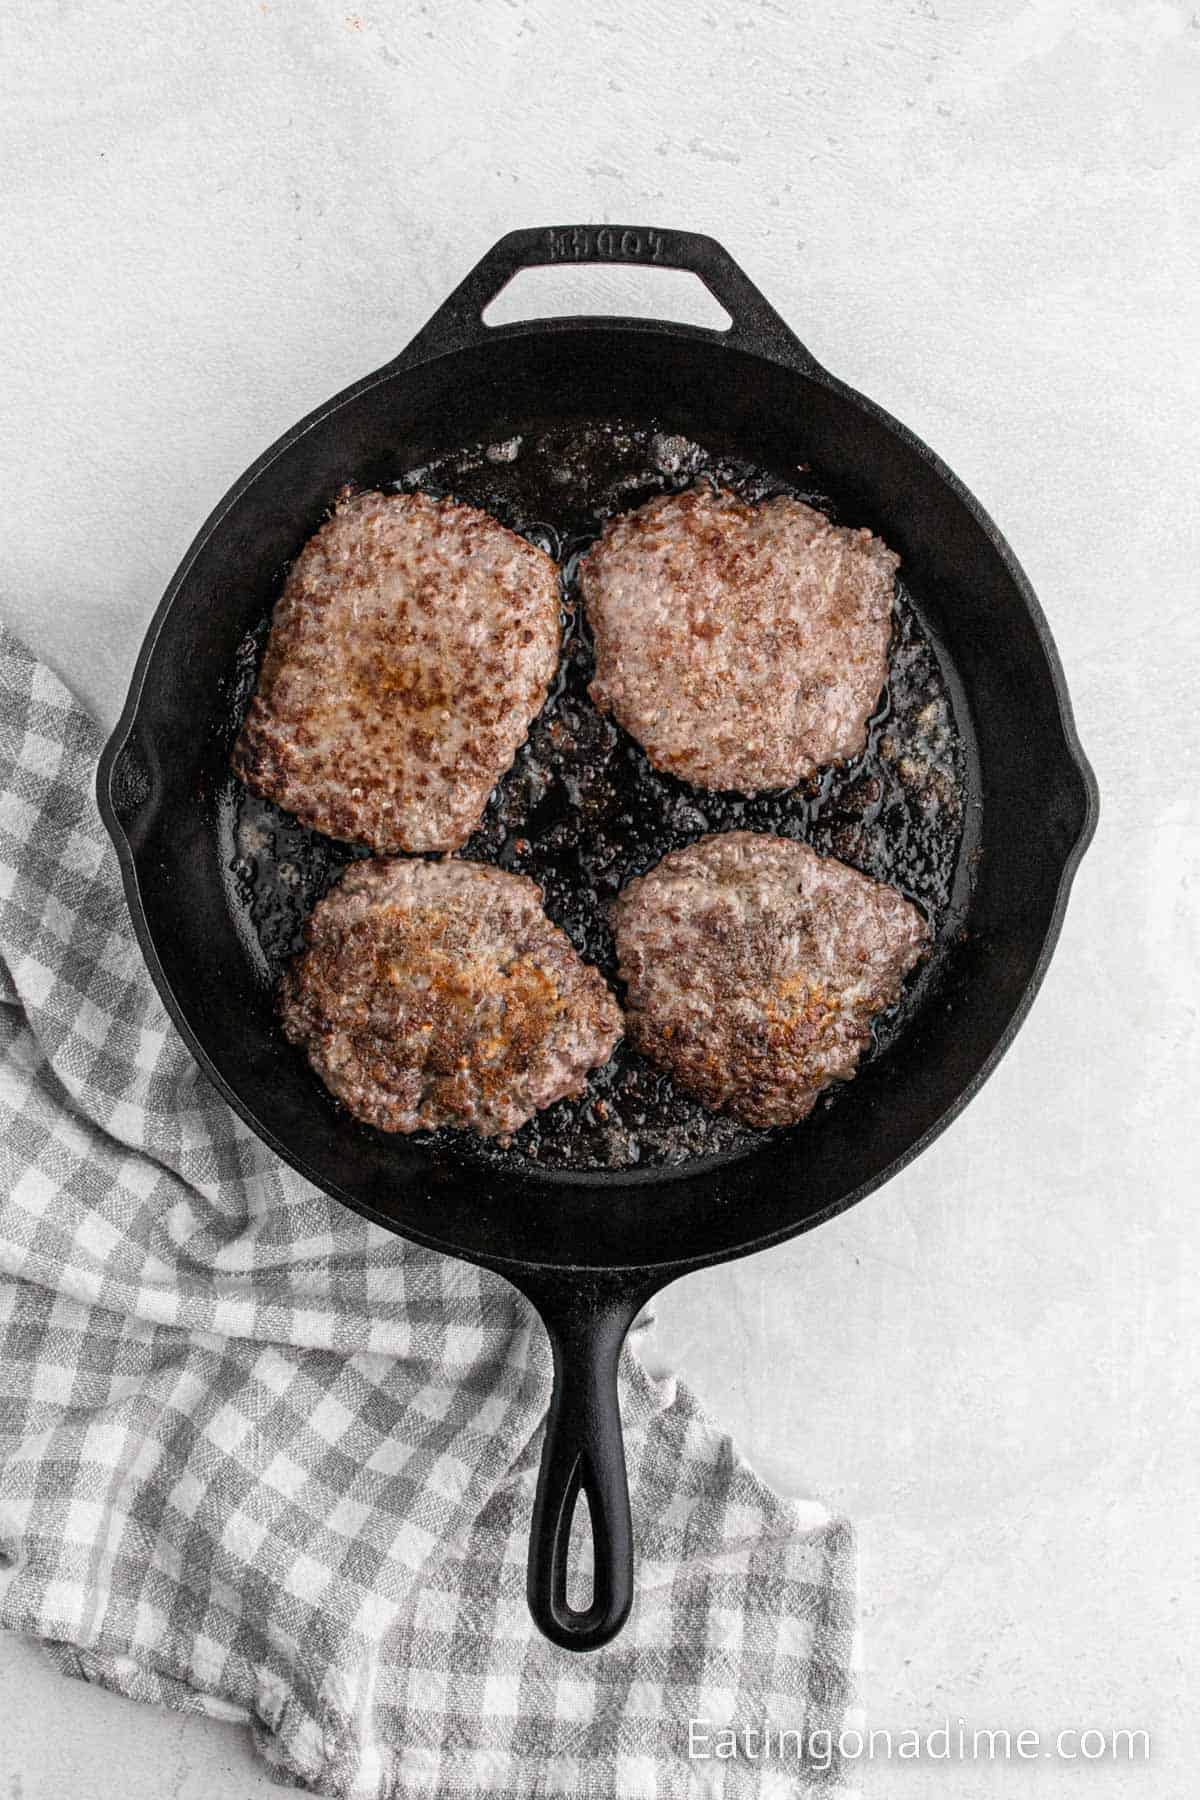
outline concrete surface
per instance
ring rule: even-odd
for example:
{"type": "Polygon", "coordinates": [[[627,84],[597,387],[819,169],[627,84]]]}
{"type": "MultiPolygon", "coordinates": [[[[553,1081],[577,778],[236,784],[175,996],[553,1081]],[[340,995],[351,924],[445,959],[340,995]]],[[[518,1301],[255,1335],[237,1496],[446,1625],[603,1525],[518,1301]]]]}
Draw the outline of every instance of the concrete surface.
{"type": "MultiPolygon", "coordinates": [[[[962,1120],[904,1177],[840,1221],[790,1247],[686,1283],[661,1301],[657,1356],[681,1365],[759,1465],[790,1489],[819,1491],[853,1515],[862,1538],[865,1702],[873,1725],[1145,1726],[1155,1735],[1149,1770],[1065,1762],[870,1771],[868,1794],[1138,1794],[1180,1800],[1195,1793],[1197,1639],[1196,1394],[1198,1368],[1197,725],[1198,600],[1200,13],[1170,0],[856,0],[588,6],[537,0],[386,6],[379,0],[30,3],[5,8],[4,379],[0,608],[107,720],[115,715],[148,614],[195,527],[234,476],[297,415],[392,355],[491,240],[517,224],[609,219],[688,224],[721,237],[822,360],[932,441],[1001,522],[1039,590],[1057,636],[1106,807],[1044,992],[1014,1052],[962,1120]]],[[[267,1788],[235,1729],[147,1712],[53,1677],[28,1645],[0,1643],[0,1793],[7,1799],[233,1800],[267,1788]]],[[[645,302],[636,272],[602,282],[609,308],[645,302]]]]}

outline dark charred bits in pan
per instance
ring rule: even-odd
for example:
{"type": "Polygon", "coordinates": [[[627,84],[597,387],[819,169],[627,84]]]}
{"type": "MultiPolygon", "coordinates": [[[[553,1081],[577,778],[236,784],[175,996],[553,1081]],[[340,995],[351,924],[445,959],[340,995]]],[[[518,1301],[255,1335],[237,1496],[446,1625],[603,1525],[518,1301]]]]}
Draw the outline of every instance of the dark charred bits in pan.
{"type": "MultiPolygon", "coordinates": [[[[902,579],[898,584],[889,681],[862,757],[795,789],[756,798],[701,792],[652,768],[638,745],[587,699],[593,654],[575,589],[577,561],[607,519],[652,497],[710,477],[752,501],[787,492],[838,518],[835,502],[798,468],[791,477],[709,454],[689,440],[642,427],[562,428],[453,453],[406,472],[392,486],[450,495],[488,510],[564,562],[564,656],[554,690],[462,854],[532,876],[544,890],[546,908],[584,955],[615,983],[615,956],[605,908],[622,885],[668,852],[712,831],[751,829],[799,838],[897,887],[922,906],[934,927],[935,949],[898,1004],[876,1023],[874,1055],[895,1039],[936,977],[939,949],[958,924],[954,882],[964,824],[965,757],[946,679],[902,579]]],[[[506,1147],[444,1132],[416,1141],[497,1163],[591,1170],[669,1164],[728,1154],[757,1144],[767,1135],[710,1113],[623,1044],[579,1100],[561,1102],[526,1125],[506,1147]]],[[[277,808],[230,783],[233,897],[252,928],[272,982],[301,944],[304,919],[347,862],[367,853],[309,831],[277,808]]],[[[242,650],[228,714],[239,723],[252,692],[267,621],[242,650]]]]}

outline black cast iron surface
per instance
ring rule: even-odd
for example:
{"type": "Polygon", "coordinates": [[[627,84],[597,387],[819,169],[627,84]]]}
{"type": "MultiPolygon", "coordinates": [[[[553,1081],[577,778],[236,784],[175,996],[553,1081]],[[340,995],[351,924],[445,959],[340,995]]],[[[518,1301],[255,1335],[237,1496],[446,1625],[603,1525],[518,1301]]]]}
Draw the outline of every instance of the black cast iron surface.
{"type": "Polygon", "coordinates": [[[557,1373],[531,1530],[528,1600],[542,1630],[571,1649],[594,1649],[618,1632],[632,1601],[632,1542],[615,1387],[620,1342],[644,1299],[681,1273],[789,1238],[856,1202],[917,1155],[976,1092],[1014,1036],[1042,979],[1060,928],[1071,878],[1095,825],[1097,790],[1077,740],[1054,643],[1028,580],[981,505],[913,433],[822,369],[715,241],[683,232],[587,226],[512,233],[485,256],[402,355],[294,427],[236,484],[200,531],[151,623],[122,717],[100,761],[98,799],[119,855],[137,937],[170,1013],[220,1090],[271,1147],[336,1199],[420,1242],[502,1271],[534,1301],[549,1329],[557,1373]],[[272,977],[308,903],[346,852],[288,836],[281,820],[254,818],[230,787],[227,756],[261,631],[285,569],[343,488],[438,480],[574,550],[612,505],[633,503],[646,479],[689,477],[691,456],[749,482],[816,483],[839,518],[872,527],[901,556],[903,584],[888,706],[862,767],[831,778],[827,791],[749,806],[650,779],[580,700],[587,646],[576,638],[546,727],[566,734],[548,753],[533,744],[498,794],[473,848],[545,877],[550,906],[603,963],[608,955],[597,903],[623,870],[713,826],[750,822],[794,832],[908,888],[939,925],[935,956],[851,1085],[797,1129],[730,1142],[719,1125],[671,1118],[656,1095],[615,1097],[615,1141],[565,1114],[502,1154],[385,1137],[340,1112],[276,1028],[272,977]],[[646,320],[556,319],[486,329],[482,310],[521,267],[554,261],[616,261],[688,268],[707,284],[733,320],[727,333],[646,320]],[[587,1609],[567,1605],[564,1574],[570,1521],[580,1490],[592,1511],[596,1590],[587,1609]],[[599,851],[579,838],[577,813],[598,824],[599,851]],[[636,824],[619,824],[626,795],[636,824]]]}

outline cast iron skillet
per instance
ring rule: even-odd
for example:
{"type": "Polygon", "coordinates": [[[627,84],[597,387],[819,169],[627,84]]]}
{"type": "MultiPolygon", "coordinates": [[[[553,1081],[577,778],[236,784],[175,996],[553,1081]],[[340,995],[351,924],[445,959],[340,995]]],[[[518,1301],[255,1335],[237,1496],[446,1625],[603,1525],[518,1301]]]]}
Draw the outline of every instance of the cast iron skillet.
{"type": "MultiPolygon", "coordinates": [[[[532,1525],[527,1597],[540,1629],[565,1648],[595,1649],[619,1632],[633,1600],[633,1549],[616,1385],[619,1348],[647,1298],[688,1270],[749,1253],[820,1224],[879,1186],[917,1155],[976,1092],[1014,1036],[1044,975],[1060,926],[1071,878],[1096,822],[1096,784],[1078,743],[1055,647],[1028,580],[982,508],[934,454],[893,418],[822,370],[716,241],[687,232],[592,226],[514,232],[495,245],[397,359],[317,410],[270,448],[218,505],[184,558],[148,630],[122,717],[100,760],[98,802],[119,854],[132,918],[151,973],[184,1039],[229,1102],[273,1149],[334,1198],[413,1240],[501,1272],[536,1305],[553,1341],[555,1381],[532,1525]],[[227,694],[240,645],[268,614],[285,568],[346,482],[374,486],[447,450],[578,423],[582,432],[616,418],[642,420],[771,466],[816,468],[848,522],[870,524],[893,546],[955,686],[960,728],[973,740],[967,784],[975,847],[964,851],[958,929],[940,951],[939,977],[896,1045],[870,1061],[841,1096],[794,1131],[765,1136],[749,1151],[651,1168],[580,1172],[458,1154],[373,1132],[338,1112],[282,1037],[231,886],[220,817],[232,730],[227,694]],[[559,262],[649,263],[695,272],[733,318],[727,332],[639,319],[563,318],[486,328],[481,311],[522,267],[559,262]],[[586,1609],[567,1603],[566,1554],[580,1491],[591,1513],[595,1588],[586,1609]]],[[[543,516],[568,502],[548,481],[543,516]]]]}

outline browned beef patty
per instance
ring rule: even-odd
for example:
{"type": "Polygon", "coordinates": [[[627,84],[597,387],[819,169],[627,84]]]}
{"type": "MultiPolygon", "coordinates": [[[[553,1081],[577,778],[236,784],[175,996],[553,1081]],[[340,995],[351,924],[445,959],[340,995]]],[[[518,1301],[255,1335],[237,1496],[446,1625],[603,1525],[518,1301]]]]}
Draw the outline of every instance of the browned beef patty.
{"type": "Polygon", "coordinates": [[[565,935],[542,911],[540,889],[529,878],[468,861],[374,860],[352,863],[338,885],[317,904],[306,928],[306,947],[283,976],[280,1010],[287,1038],[305,1048],[311,1065],[331,1092],[356,1116],[383,1130],[405,1132],[451,1126],[490,1136],[512,1133],[538,1110],[582,1091],[589,1071],[607,1060],[622,1034],[622,1014],[599,973],[581,960],[565,935]]]}
{"type": "Polygon", "coordinates": [[[867,530],[836,527],[822,513],[786,495],[753,506],[725,490],[703,484],[681,494],[661,497],[609,523],[580,566],[581,584],[597,654],[591,697],[643,745],[652,764],[701,788],[752,793],[791,786],[823,765],[844,761],[864,749],[868,721],[886,679],[896,555],[867,530]]]}
{"type": "Polygon", "coordinates": [[[893,1001],[928,942],[928,928],[918,908],[896,891],[798,842],[746,832],[713,835],[667,856],[649,873],[630,882],[614,902],[613,919],[630,1043],[710,1108],[761,1128],[802,1120],[829,1083],[851,1078],[870,1036],[870,1019],[893,1001]]]}
{"type": "Polygon", "coordinates": [[[297,557],[275,610],[259,682],[233,753],[233,769],[248,785],[329,836],[363,843],[383,853],[457,848],[465,841],[543,704],[559,658],[560,620],[557,567],[546,554],[474,507],[416,494],[347,496],[297,557]]]}

